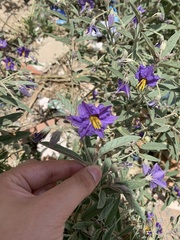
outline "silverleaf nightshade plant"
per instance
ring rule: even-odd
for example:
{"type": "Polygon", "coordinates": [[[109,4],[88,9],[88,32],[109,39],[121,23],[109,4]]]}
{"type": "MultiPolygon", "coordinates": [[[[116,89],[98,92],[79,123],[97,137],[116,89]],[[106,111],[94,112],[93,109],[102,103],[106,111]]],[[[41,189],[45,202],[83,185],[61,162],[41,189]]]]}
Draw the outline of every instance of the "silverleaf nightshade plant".
{"type": "Polygon", "coordinates": [[[78,127],[78,132],[81,138],[81,140],[84,136],[88,136],[97,135],[101,138],[105,137],[104,136],[104,131],[109,124],[113,124],[114,122],[117,118],[116,116],[111,115],[111,110],[110,110],[112,106],[104,106],[103,104],[99,104],[97,107],[93,104],[88,104],[84,102],[82,102],[78,107],[78,112],[79,116],[70,116],[66,118],[76,127],[78,127]]]}
{"type": "Polygon", "coordinates": [[[158,75],[154,75],[154,70],[153,66],[145,66],[141,64],[138,69],[135,75],[136,79],[137,78],[139,82],[136,87],[139,91],[143,91],[147,85],[151,87],[152,87],[156,86],[157,82],[160,78],[158,75]]]}
{"type": "Polygon", "coordinates": [[[156,163],[152,168],[152,170],[148,165],[144,164],[143,165],[143,172],[146,177],[146,178],[150,183],[150,188],[153,189],[158,186],[163,187],[161,188],[166,188],[167,186],[167,184],[164,179],[165,173],[166,172],[162,170],[160,166],[156,163]]]}

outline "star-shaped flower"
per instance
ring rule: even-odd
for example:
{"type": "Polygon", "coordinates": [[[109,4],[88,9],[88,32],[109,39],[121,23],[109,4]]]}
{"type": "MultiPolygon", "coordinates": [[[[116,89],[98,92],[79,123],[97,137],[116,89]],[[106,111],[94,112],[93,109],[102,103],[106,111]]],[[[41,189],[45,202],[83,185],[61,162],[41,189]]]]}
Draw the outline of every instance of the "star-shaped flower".
{"type": "Polygon", "coordinates": [[[19,56],[22,56],[26,58],[29,56],[30,51],[27,47],[26,49],[24,46],[22,47],[17,48],[17,52],[19,56]]]}
{"type": "Polygon", "coordinates": [[[156,163],[153,167],[152,170],[148,165],[144,164],[143,165],[143,172],[146,177],[147,180],[150,181],[150,188],[153,189],[158,186],[163,187],[161,188],[165,188],[167,187],[167,183],[164,181],[165,171],[162,170],[160,166],[156,163]]]}
{"type": "Polygon", "coordinates": [[[158,75],[154,75],[154,70],[153,66],[144,66],[141,64],[136,73],[135,76],[138,80],[139,82],[136,87],[139,90],[143,91],[146,85],[150,86],[151,87],[152,87],[156,86],[157,82],[160,78],[158,75]]]}
{"type": "Polygon", "coordinates": [[[6,70],[10,70],[13,71],[14,69],[14,63],[12,59],[13,58],[7,57],[3,60],[5,62],[6,66],[6,70]]]}
{"type": "Polygon", "coordinates": [[[0,39],[0,49],[2,49],[6,48],[8,44],[7,44],[6,40],[4,40],[0,39]]]}
{"type": "Polygon", "coordinates": [[[70,116],[66,119],[70,120],[73,125],[79,128],[78,132],[81,138],[85,137],[83,136],[88,136],[97,135],[101,138],[105,137],[104,136],[104,131],[106,127],[110,124],[113,124],[117,117],[112,115],[110,110],[112,106],[104,106],[103,104],[99,104],[97,107],[93,104],[87,104],[83,101],[78,107],[78,112],[79,116],[70,116]]]}
{"type": "Polygon", "coordinates": [[[152,212],[148,212],[146,213],[147,221],[151,222],[153,220],[154,216],[154,214],[152,212]]]}

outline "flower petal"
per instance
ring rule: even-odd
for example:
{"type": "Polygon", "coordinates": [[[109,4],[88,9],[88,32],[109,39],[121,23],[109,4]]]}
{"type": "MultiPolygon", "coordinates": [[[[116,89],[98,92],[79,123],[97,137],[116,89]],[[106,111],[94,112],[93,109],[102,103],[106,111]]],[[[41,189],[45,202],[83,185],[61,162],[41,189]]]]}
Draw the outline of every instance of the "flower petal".
{"type": "Polygon", "coordinates": [[[141,167],[143,167],[143,171],[144,175],[148,175],[146,174],[150,173],[151,168],[147,165],[146,164],[142,164],[144,165],[141,167]]]}
{"type": "Polygon", "coordinates": [[[80,127],[82,125],[83,119],[81,117],[77,116],[70,116],[66,118],[70,121],[71,121],[72,125],[77,126],[75,127],[80,127]]]}
{"type": "Polygon", "coordinates": [[[167,187],[167,183],[163,180],[155,179],[153,179],[151,183],[153,183],[163,188],[166,188],[167,187]]]}

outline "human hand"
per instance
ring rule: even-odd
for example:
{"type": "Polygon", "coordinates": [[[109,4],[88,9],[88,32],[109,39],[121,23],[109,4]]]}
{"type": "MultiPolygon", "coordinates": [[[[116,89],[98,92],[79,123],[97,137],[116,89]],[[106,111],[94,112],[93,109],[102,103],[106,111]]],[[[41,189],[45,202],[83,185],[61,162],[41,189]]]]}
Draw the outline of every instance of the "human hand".
{"type": "Polygon", "coordinates": [[[59,160],[61,161],[52,160],[44,162],[39,162],[35,160],[30,160],[15,168],[4,173],[0,174],[0,240],[59,240],[63,239],[64,225],[67,219],[82,200],[90,194],[98,183],[101,177],[101,169],[97,166],[91,166],[85,167],[75,161],[71,161],[59,160]],[[61,184],[57,185],[55,183],[60,180],[64,180],[61,184]]]}

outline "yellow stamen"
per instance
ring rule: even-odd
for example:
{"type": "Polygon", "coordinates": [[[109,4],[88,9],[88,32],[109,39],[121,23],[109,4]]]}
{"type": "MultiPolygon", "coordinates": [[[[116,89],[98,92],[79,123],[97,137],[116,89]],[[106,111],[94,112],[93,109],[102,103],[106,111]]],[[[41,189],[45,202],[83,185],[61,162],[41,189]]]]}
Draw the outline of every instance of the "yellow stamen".
{"type": "Polygon", "coordinates": [[[11,64],[11,63],[12,62],[8,62],[7,64],[9,68],[11,64]]]}
{"type": "Polygon", "coordinates": [[[94,128],[97,129],[101,129],[102,124],[98,117],[94,116],[90,116],[90,121],[94,128]]]}
{"type": "Polygon", "coordinates": [[[143,91],[145,87],[147,84],[147,80],[143,78],[144,79],[140,79],[142,80],[137,84],[136,88],[140,91],[143,91]]]}

